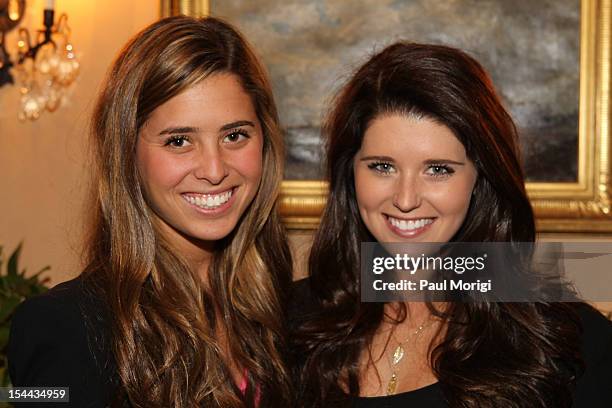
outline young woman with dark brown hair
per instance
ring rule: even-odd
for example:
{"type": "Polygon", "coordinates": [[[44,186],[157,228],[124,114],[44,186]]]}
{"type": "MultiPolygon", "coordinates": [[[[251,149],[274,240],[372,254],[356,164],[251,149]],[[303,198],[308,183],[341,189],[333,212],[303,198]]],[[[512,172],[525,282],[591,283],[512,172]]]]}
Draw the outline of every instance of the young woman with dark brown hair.
{"type": "Polygon", "coordinates": [[[287,407],[291,400],[289,375],[285,367],[284,301],[291,274],[291,260],[275,205],[282,177],[284,150],[274,101],[264,69],[240,34],[230,25],[214,18],[173,17],[154,23],[133,38],[114,62],[98,99],[92,122],[94,173],[93,229],[88,244],[87,266],[81,276],[23,304],[14,317],[9,349],[10,373],[14,386],[69,386],[71,406],[96,407],[111,405],[139,407],[287,407]]]}
{"type": "Polygon", "coordinates": [[[535,240],[534,216],[524,186],[515,125],[497,97],[490,79],[478,62],[459,50],[444,46],[398,43],[384,49],[359,68],[337,96],[325,126],[329,199],[309,257],[310,277],[294,284],[294,345],[299,366],[298,373],[299,399],[304,407],[572,407],[612,407],[612,325],[600,314],[582,303],[528,303],[464,302],[432,304],[414,302],[362,303],[360,296],[360,244],[367,241],[390,242],[531,242],[535,240]]]}

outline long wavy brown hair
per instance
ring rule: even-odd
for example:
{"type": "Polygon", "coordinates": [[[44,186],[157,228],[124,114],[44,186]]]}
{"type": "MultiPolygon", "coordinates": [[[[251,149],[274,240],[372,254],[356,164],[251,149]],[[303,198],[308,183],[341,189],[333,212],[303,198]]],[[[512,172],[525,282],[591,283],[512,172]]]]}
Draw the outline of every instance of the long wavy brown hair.
{"type": "MultiPolygon", "coordinates": [[[[475,242],[532,242],[535,238],[534,216],[525,189],[515,125],[500,101],[488,75],[479,63],[462,51],[444,46],[407,43],[396,43],[381,51],[360,67],[336,97],[324,127],[330,194],[309,259],[311,291],[319,310],[302,318],[294,334],[296,354],[302,357],[299,398],[305,407],[349,406],[351,396],[359,395],[359,358],[368,347],[384,316],[384,303],[360,303],[360,242],[375,241],[361,219],[356,201],[352,159],[360,148],[366,127],[380,114],[395,113],[429,118],[448,127],[463,145],[478,174],[467,217],[452,241],[475,242]]],[[[572,387],[581,368],[579,320],[571,305],[559,303],[480,303],[452,303],[443,311],[430,309],[445,321],[446,332],[440,342],[431,352],[431,365],[449,405],[453,407],[496,407],[505,406],[565,407],[571,405],[572,387]]],[[[407,316],[403,305],[399,323],[407,316]]]]}
{"type": "Polygon", "coordinates": [[[214,18],[173,17],[158,21],[137,34],[124,48],[112,66],[95,107],[91,130],[95,168],[94,220],[89,245],[89,263],[83,274],[85,286],[104,306],[104,318],[99,318],[112,335],[107,341],[103,335],[93,336],[99,347],[106,348],[111,358],[100,366],[116,370],[117,403],[142,408],[212,406],[228,407],[285,406],[290,403],[291,391],[285,361],[284,295],[291,280],[291,259],[275,204],[282,178],[284,148],[275,105],[266,73],[244,38],[229,24],[214,18]],[[219,73],[234,74],[251,98],[264,132],[263,173],[258,192],[233,232],[218,244],[205,283],[164,239],[154,223],[142,192],[135,162],[135,148],[139,131],[157,107],[207,77],[219,73]],[[234,385],[229,366],[238,367],[247,374],[248,385],[244,394],[234,385]],[[220,326],[218,315],[222,317],[230,350],[224,354],[215,332],[220,326]],[[220,356],[228,354],[232,360],[231,364],[220,356]]]}

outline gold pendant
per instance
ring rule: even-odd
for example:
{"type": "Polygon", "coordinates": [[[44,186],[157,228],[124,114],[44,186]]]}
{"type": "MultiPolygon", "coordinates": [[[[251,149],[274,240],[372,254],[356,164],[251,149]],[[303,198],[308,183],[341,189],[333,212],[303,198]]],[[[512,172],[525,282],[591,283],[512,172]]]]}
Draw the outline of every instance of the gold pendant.
{"type": "Polygon", "coordinates": [[[394,367],[401,361],[404,356],[405,352],[400,342],[395,350],[392,357],[392,365],[393,371],[390,379],[387,386],[387,395],[391,395],[395,393],[396,388],[397,384],[397,374],[394,367]]]}
{"type": "Polygon", "coordinates": [[[397,376],[395,372],[393,372],[391,377],[387,386],[387,395],[391,395],[395,393],[397,382],[397,376]]]}
{"type": "Polygon", "coordinates": [[[392,364],[395,365],[397,365],[402,359],[404,355],[404,350],[400,343],[396,349],[395,348],[395,352],[393,354],[392,364]]]}

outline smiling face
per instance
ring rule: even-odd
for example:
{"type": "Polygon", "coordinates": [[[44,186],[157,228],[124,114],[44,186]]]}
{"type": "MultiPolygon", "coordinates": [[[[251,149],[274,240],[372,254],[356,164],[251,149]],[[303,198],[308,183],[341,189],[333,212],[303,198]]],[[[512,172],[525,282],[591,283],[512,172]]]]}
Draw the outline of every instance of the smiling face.
{"type": "Polygon", "coordinates": [[[357,201],[361,217],[371,234],[380,242],[448,242],[460,228],[468,211],[471,195],[477,176],[477,171],[467,156],[464,147],[449,128],[426,117],[420,119],[398,114],[381,115],[373,120],[365,132],[361,148],[354,158],[354,172],[357,201]]]}
{"type": "Polygon", "coordinates": [[[236,76],[228,74],[218,74],[208,77],[155,109],[139,134],[136,151],[136,161],[144,195],[165,235],[177,248],[189,251],[195,243],[198,248],[214,248],[214,242],[227,236],[236,226],[240,218],[253,199],[258,189],[262,172],[262,156],[264,136],[250,96],[245,92],[236,76]]]}

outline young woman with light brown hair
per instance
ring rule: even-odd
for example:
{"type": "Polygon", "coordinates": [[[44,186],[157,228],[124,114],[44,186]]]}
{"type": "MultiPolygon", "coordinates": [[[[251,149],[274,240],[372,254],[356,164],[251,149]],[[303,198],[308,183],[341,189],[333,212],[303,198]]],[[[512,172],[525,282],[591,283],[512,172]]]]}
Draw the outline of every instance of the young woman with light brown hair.
{"type": "Polygon", "coordinates": [[[25,303],[14,316],[9,349],[10,373],[14,386],[69,386],[72,406],[193,407],[287,407],[291,399],[289,375],[285,366],[284,298],[291,274],[291,258],[275,206],[282,176],[284,149],[272,93],[264,69],[240,34],[231,25],[214,18],[173,17],[154,23],[134,37],[115,60],[96,104],[92,124],[95,195],[92,208],[93,228],[88,243],[87,266],[80,277],[51,289],[48,293],[25,303]]]}

